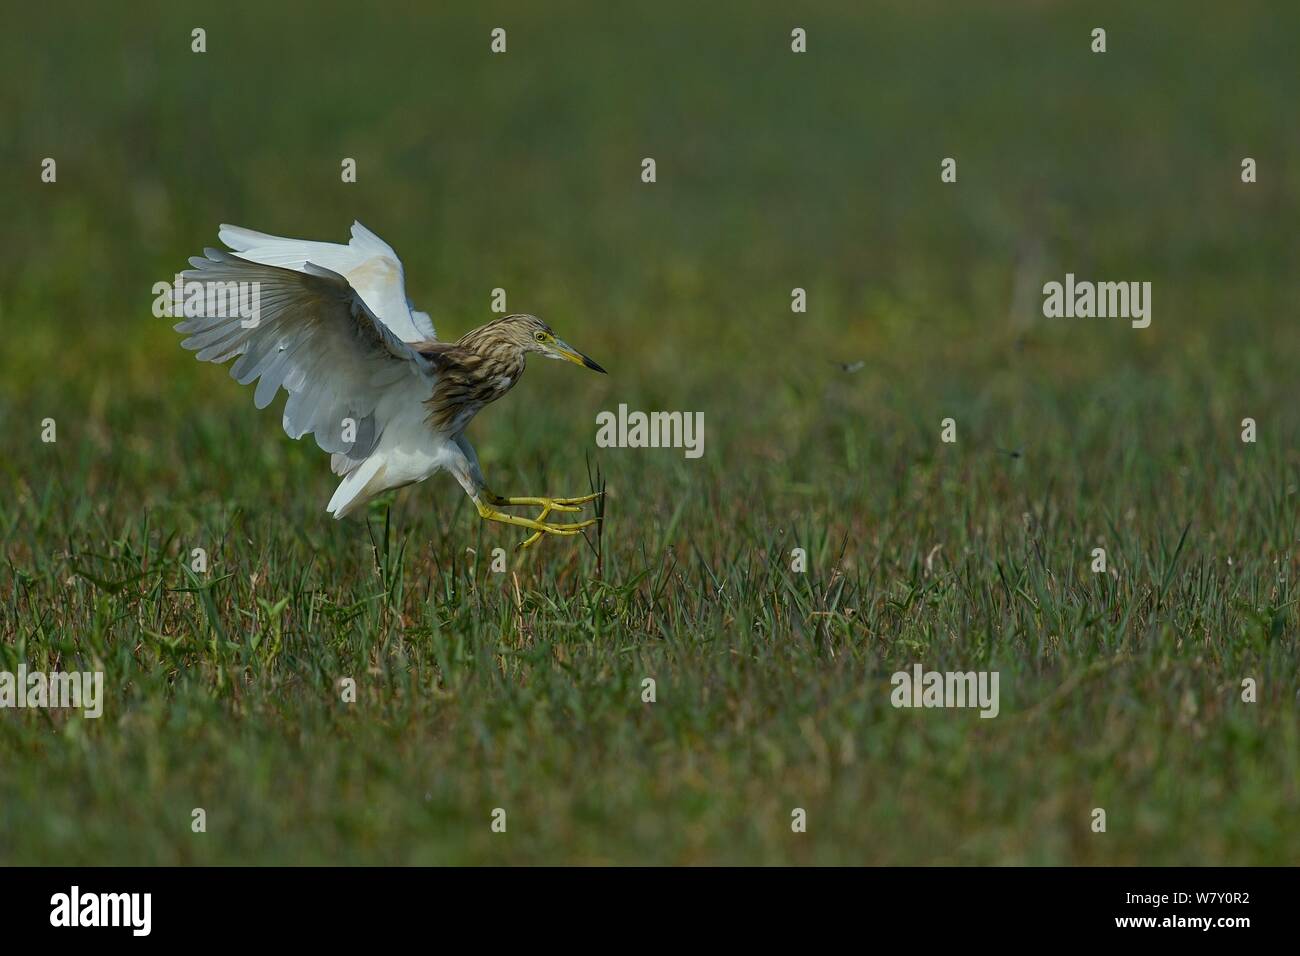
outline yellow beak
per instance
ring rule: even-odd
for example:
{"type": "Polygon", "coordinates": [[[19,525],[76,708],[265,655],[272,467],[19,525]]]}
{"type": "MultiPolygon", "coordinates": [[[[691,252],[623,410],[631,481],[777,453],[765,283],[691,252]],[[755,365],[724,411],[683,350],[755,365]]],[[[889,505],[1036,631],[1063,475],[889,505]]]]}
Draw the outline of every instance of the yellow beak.
{"type": "Polygon", "coordinates": [[[573,363],[604,374],[607,374],[605,369],[587,356],[573,349],[562,341],[556,339],[552,346],[557,355],[564,359],[573,363]]]}

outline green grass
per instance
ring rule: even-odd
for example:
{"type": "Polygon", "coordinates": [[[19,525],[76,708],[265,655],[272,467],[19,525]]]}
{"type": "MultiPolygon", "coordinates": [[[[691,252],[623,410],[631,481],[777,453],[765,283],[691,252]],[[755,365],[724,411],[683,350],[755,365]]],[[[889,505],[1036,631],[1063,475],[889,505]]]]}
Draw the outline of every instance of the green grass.
{"type": "Polygon", "coordinates": [[[627,12],[570,3],[467,11],[163,4],[73,11],[51,3],[13,13],[0,45],[5,224],[0,233],[0,670],[103,668],[110,697],[103,717],[0,711],[0,863],[625,863],[1292,864],[1300,857],[1300,651],[1297,646],[1297,217],[1300,207],[1293,8],[1280,5],[819,4],[797,15],[750,4],[660,6],[627,12]],[[450,338],[486,320],[493,287],[611,370],[608,378],[542,362],[469,429],[490,482],[504,493],[581,494],[597,468],[610,489],[601,536],[514,552],[515,530],[484,525],[447,475],[374,504],[365,520],[336,523],[323,512],[334,485],[322,452],[288,438],[221,369],[198,364],[150,309],[152,292],[229,221],[280,234],[340,239],[356,217],[390,241],[406,260],[409,294],[450,338]],[[1154,324],[1037,318],[1040,284],[1064,276],[1153,282],[1154,324]],[[1000,671],[1001,715],[892,709],[889,676],[913,665],[1000,671]],[[595,448],[595,413],[618,406],[705,412],[706,455],[595,448]],[[509,54],[487,55],[488,29],[509,28],[509,54]],[[787,52],[791,25],[809,29],[809,55],[787,52]],[[1093,25],[1108,27],[1110,53],[1087,52],[1093,25]],[[958,157],[958,185],[939,183],[939,159],[958,157]],[[788,311],[793,286],[809,289],[808,315],[788,311]],[[190,28],[208,29],[208,54],[189,53],[190,28]],[[359,182],[339,183],[341,157],[358,158],[359,182]],[[38,182],[42,157],[58,158],[58,184],[38,182]],[[1259,183],[1238,181],[1244,155],[1259,160],[1259,183]],[[641,157],[657,158],[659,182],[639,183],[641,157]],[[187,571],[194,547],[210,553],[207,575],[187,571]],[[509,573],[490,571],[492,548],[508,549],[509,573]],[[1106,548],[1110,573],[1090,573],[1094,547],[1106,548]],[[957,444],[938,441],[943,418],[957,419],[957,444]],[[790,571],[792,548],[808,549],[808,573],[790,571]],[[357,702],[341,703],[337,681],[356,679],[357,702]],[[808,810],[808,833],[791,833],[792,808],[808,810]],[[1258,443],[1240,441],[1242,418],[1259,422],[1258,443]],[[1092,808],[1107,809],[1107,833],[1090,832],[1092,808]],[[207,833],[190,832],[194,807],[208,811],[207,833]],[[57,420],[57,443],[39,441],[44,418],[57,420]],[[1244,677],[1258,681],[1258,702],[1240,700],[1244,677]],[[489,829],[495,807],[508,811],[506,834],[489,829]]]}

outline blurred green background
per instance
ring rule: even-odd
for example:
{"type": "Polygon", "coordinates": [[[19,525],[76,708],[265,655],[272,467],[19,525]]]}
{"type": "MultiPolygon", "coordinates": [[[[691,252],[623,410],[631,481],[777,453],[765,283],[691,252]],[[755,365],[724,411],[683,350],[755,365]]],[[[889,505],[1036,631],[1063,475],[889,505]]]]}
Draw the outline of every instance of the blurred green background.
{"type": "Polygon", "coordinates": [[[103,721],[0,713],[0,860],[27,862],[1294,862],[1300,846],[1295,607],[1300,168],[1294,3],[400,4],[41,4],[8,10],[0,50],[4,216],[0,230],[1,664],[104,666],[116,698],[103,721]],[[451,479],[434,479],[371,513],[370,528],[324,515],[335,480],[311,442],[292,443],[223,369],[197,364],[151,307],[153,292],[229,222],[280,235],[342,241],[358,218],[403,256],[409,295],[448,339],[488,320],[494,287],[609,369],[608,378],[542,362],[469,429],[493,488],[512,494],[585,492],[588,457],[610,480],[600,557],[582,543],[547,541],[504,581],[485,567],[489,549],[516,543],[508,529],[483,528],[451,479]],[[1002,668],[1003,718],[897,712],[887,707],[889,671],[913,663],[1002,668]],[[618,406],[705,412],[706,455],[594,448],[595,412],[618,406]],[[1121,319],[1043,320],[1040,288],[1065,275],[1153,283],[1153,324],[1140,332],[1121,319]],[[339,715],[333,681],[369,674],[364,715],[339,715]],[[200,544],[214,554],[212,581],[191,581],[181,559],[200,544]],[[487,812],[509,802],[511,840],[491,842],[487,812]],[[673,689],[648,709],[638,697],[644,674],[673,689]],[[211,805],[208,840],[189,833],[190,807],[211,805]],[[1110,806],[1111,833],[1090,835],[1087,812],[1110,806]],[[789,807],[810,809],[809,834],[791,839],[789,807]],[[1114,574],[1088,573],[1095,546],[1106,546],[1114,574]],[[1261,681],[1260,703],[1238,703],[1242,676],[1261,681]],[[810,549],[809,575],[788,572],[794,545],[810,549]],[[942,418],[957,419],[958,444],[938,443],[942,418]],[[491,28],[508,30],[508,53],[489,53],[491,28]],[[940,160],[958,159],[958,183],[940,183],[940,160]],[[808,313],[790,313],[791,288],[808,290],[808,313]],[[1238,440],[1246,416],[1259,422],[1258,444],[1238,440]],[[789,51],[793,27],[807,29],[808,53],[789,51]],[[1093,27],[1107,29],[1108,52],[1089,52],[1093,27]],[[40,182],[42,158],[57,159],[57,184],[40,182]],[[342,158],[357,160],[358,182],[340,182],[342,158]],[[1258,161],[1258,183],[1240,182],[1245,156],[1258,161]],[[44,418],[57,420],[57,444],[39,442],[44,418]],[[642,158],[656,159],[658,182],[640,182],[642,158]],[[192,28],[206,29],[207,53],[190,52],[192,28]]]}

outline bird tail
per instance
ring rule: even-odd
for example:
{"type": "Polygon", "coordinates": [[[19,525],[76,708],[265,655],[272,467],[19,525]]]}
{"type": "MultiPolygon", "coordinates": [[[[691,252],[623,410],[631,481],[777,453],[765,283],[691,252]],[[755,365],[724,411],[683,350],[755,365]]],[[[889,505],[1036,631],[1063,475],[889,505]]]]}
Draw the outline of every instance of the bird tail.
{"type": "Polygon", "coordinates": [[[362,505],[372,497],[385,489],[383,482],[386,465],[382,455],[374,455],[357,463],[347,474],[334,493],[327,507],[327,511],[337,519],[341,519],[362,505]]]}

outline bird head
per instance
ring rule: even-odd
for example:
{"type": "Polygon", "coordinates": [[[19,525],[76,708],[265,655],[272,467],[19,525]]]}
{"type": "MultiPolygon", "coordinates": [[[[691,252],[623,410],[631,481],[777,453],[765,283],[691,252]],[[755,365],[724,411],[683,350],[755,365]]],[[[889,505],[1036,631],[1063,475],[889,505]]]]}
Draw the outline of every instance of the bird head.
{"type": "Polygon", "coordinates": [[[503,317],[495,323],[500,333],[523,351],[538,353],[549,359],[565,360],[598,372],[605,373],[605,369],[590,358],[574,349],[556,336],[547,323],[533,315],[517,314],[503,317]]]}

